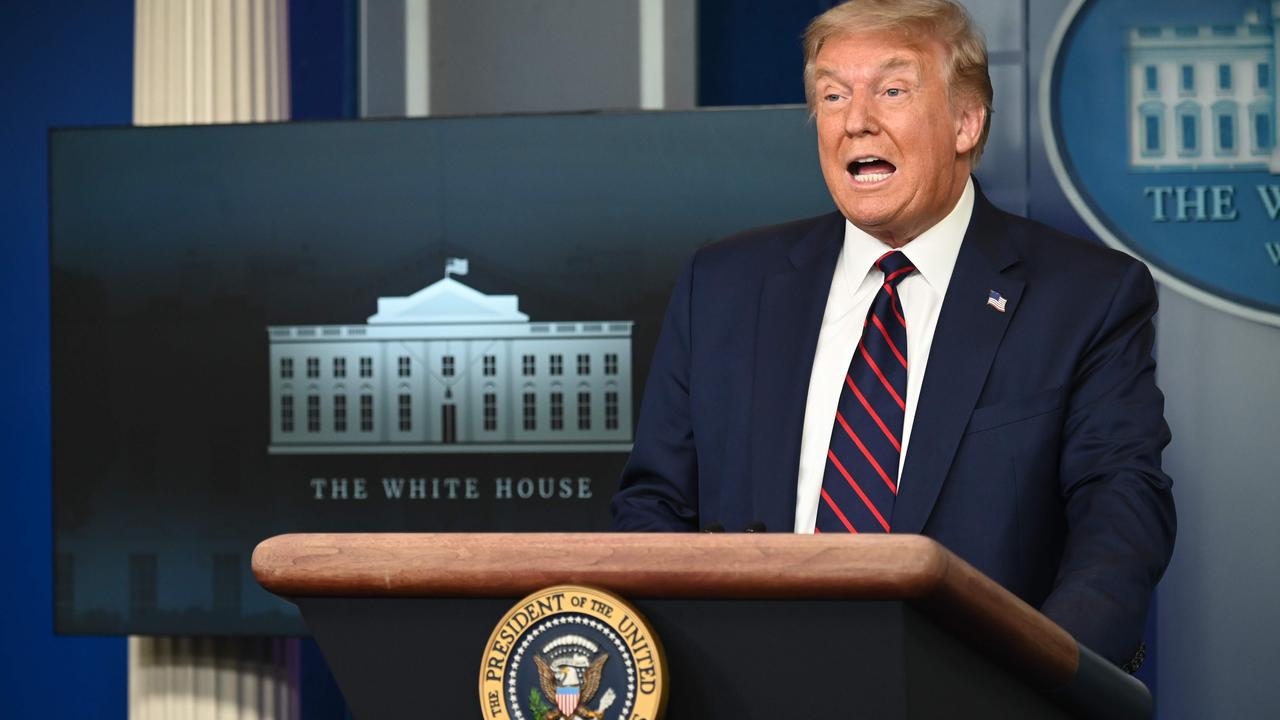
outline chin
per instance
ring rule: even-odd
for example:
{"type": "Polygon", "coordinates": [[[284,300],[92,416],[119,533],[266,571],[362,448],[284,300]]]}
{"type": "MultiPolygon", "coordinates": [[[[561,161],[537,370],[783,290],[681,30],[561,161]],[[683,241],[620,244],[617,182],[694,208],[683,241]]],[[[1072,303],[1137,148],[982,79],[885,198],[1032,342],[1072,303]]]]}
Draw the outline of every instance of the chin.
{"type": "Polygon", "coordinates": [[[845,206],[842,210],[842,214],[856,226],[868,232],[881,232],[887,230],[896,213],[891,209],[880,208],[854,207],[845,206]]]}

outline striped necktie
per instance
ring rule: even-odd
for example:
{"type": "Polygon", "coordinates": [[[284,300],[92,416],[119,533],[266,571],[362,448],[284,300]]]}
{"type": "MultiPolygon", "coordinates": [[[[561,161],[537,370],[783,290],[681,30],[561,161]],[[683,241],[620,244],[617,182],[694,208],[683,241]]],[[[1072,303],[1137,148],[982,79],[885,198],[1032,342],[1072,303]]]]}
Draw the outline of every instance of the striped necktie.
{"type": "Polygon", "coordinates": [[[841,390],[824,471],[815,532],[888,533],[897,487],[907,383],[907,346],[906,321],[895,287],[916,269],[902,252],[890,251],[875,262],[885,277],[873,300],[841,390]]]}

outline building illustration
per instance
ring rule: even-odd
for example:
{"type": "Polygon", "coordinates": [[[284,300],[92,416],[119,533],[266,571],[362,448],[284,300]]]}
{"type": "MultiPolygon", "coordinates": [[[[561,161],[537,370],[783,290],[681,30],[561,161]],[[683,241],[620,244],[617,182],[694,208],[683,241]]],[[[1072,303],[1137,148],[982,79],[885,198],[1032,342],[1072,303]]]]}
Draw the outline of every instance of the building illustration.
{"type": "Polygon", "coordinates": [[[1250,11],[1240,23],[1219,25],[1147,26],[1131,28],[1128,33],[1128,64],[1129,158],[1131,169],[1157,171],[1267,171],[1280,174],[1280,159],[1276,139],[1276,62],[1280,54],[1280,0],[1272,0],[1269,19],[1250,11]]]}
{"type": "Polygon", "coordinates": [[[632,438],[631,322],[531,322],[513,295],[485,295],[451,277],[467,273],[466,260],[451,259],[444,278],[407,297],[382,297],[365,325],[268,326],[270,376],[271,454],[365,453],[629,452],[632,438]]]}

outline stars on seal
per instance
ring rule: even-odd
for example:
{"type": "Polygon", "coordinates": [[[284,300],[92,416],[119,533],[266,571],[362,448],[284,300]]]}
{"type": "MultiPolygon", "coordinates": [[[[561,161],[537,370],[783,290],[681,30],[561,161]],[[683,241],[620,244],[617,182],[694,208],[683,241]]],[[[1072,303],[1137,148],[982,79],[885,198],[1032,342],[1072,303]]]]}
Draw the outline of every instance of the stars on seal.
{"type": "Polygon", "coordinates": [[[606,638],[622,662],[626,681],[626,691],[622,699],[620,717],[629,717],[635,703],[636,693],[635,665],[625,644],[617,633],[607,624],[587,616],[577,615],[560,615],[545,620],[528,629],[510,656],[507,673],[506,691],[513,720],[531,720],[525,711],[519,689],[520,668],[527,655],[534,656],[532,647],[538,638],[559,628],[574,626],[589,628],[606,638]]]}

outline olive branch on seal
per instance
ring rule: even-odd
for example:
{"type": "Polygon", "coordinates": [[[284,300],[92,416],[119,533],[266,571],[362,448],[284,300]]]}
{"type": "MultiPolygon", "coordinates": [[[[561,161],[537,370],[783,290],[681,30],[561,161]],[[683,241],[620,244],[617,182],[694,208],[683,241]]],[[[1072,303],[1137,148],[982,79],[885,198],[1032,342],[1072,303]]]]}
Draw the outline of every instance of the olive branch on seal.
{"type": "Polygon", "coordinates": [[[549,705],[538,688],[534,688],[530,690],[529,701],[529,705],[532,717],[540,720],[545,717],[552,711],[557,709],[549,705]]]}

